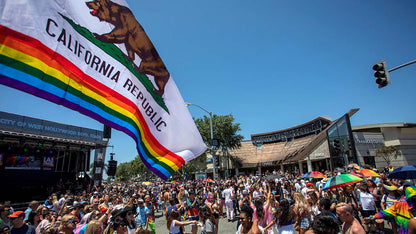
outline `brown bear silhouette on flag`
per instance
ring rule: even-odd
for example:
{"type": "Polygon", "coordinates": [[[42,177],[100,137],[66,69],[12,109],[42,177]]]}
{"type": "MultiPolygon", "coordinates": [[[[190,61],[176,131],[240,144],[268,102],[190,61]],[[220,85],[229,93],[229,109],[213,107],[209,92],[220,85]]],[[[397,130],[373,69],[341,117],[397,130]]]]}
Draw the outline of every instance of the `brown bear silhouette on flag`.
{"type": "Polygon", "coordinates": [[[94,36],[99,40],[103,42],[110,43],[124,44],[128,53],[126,57],[129,61],[134,61],[136,53],[142,61],[141,62],[139,67],[134,65],[137,71],[142,74],[148,74],[154,76],[154,81],[158,89],[154,88],[154,92],[158,95],[162,97],[165,90],[165,86],[169,79],[170,75],[156,50],[141,25],[135,18],[130,9],[126,7],[107,0],[95,0],[85,3],[92,10],[90,13],[101,21],[104,21],[110,23],[115,26],[111,32],[101,35],[94,33],[94,36]]]}

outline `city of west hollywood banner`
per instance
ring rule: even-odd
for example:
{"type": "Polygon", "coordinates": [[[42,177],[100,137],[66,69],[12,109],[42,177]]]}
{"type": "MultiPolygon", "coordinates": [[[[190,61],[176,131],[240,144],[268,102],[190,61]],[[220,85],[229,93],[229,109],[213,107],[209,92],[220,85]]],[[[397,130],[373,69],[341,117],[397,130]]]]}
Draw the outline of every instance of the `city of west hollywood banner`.
{"type": "Polygon", "coordinates": [[[121,131],[125,132],[135,140],[138,152],[147,168],[163,179],[167,179],[187,161],[197,157],[205,151],[206,147],[198,131],[172,78],[149,38],[124,1],[98,0],[94,1],[74,0],[68,1],[58,0],[24,1],[4,0],[0,5],[3,9],[0,14],[0,83],[34,95],[77,111],[121,131]]]}

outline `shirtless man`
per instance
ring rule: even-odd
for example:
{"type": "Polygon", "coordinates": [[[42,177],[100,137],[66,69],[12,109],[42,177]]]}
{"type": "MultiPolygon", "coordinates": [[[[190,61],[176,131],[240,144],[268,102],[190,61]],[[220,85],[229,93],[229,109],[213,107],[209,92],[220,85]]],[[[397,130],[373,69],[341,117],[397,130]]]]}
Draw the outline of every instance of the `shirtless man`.
{"type": "Polygon", "coordinates": [[[365,234],[364,228],[362,226],[359,222],[353,215],[353,210],[351,206],[351,205],[345,203],[341,203],[336,206],[336,214],[339,219],[343,222],[342,226],[342,230],[341,233],[344,234],[365,234]]]}
{"type": "Polygon", "coordinates": [[[410,233],[416,233],[416,218],[412,218],[414,219],[410,219],[408,224],[409,232],[410,233]]]}

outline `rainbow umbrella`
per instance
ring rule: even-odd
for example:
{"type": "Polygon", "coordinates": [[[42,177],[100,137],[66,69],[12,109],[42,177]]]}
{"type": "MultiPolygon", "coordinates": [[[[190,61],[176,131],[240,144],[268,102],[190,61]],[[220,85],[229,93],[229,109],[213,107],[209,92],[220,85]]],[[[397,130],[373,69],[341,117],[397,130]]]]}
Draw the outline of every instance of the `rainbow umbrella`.
{"type": "Polygon", "coordinates": [[[301,178],[308,178],[311,172],[308,172],[304,174],[301,178]]]}
{"type": "Polygon", "coordinates": [[[152,185],[153,183],[149,181],[145,181],[147,182],[142,182],[142,184],[147,185],[152,185]]]}
{"type": "Polygon", "coordinates": [[[356,172],[357,171],[352,171],[348,174],[353,175],[359,177],[363,177],[363,175],[356,172]]]}
{"type": "Polygon", "coordinates": [[[349,164],[348,167],[348,168],[361,169],[362,169],[362,167],[355,163],[351,163],[353,164],[349,164]]]}
{"type": "Polygon", "coordinates": [[[312,171],[309,175],[308,177],[311,178],[323,178],[327,177],[322,173],[317,171],[312,171]]]}
{"type": "Polygon", "coordinates": [[[177,181],[172,181],[169,183],[174,184],[179,184],[179,182],[177,181]]]}
{"type": "Polygon", "coordinates": [[[332,177],[327,181],[323,187],[323,190],[328,189],[341,187],[356,183],[362,181],[363,179],[353,175],[349,174],[341,174],[334,177],[332,177]]]}
{"type": "Polygon", "coordinates": [[[214,182],[212,179],[208,178],[204,181],[209,182],[214,182]]]}
{"type": "Polygon", "coordinates": [[[374,171],[373,170],[365,169],[360,169],[356,170],[356,172],[361,174],[365,177],[379,177],[380,175],[374,171]]]}

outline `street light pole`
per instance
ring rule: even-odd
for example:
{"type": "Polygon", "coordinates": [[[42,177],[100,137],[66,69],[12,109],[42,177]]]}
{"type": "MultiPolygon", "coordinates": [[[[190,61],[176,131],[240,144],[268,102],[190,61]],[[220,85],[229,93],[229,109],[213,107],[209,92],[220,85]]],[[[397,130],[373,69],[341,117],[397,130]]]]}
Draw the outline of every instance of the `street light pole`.
{"type": "Polygon", "coordinates": [[[212,112],[207,111],[206,109],[196,104],[189,103],[185,103],[186,106],[195,106],[199,108],[209,114],[210,120],[210,128],[211,146],[211,150],[213,161],[213,179],[215,179],[217,178],[216,173],[216,163],[215,152],[213,144],[213,131],[212,116],[212,112]]]}

